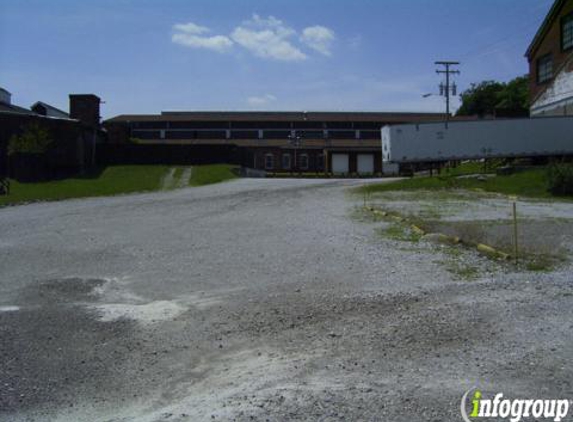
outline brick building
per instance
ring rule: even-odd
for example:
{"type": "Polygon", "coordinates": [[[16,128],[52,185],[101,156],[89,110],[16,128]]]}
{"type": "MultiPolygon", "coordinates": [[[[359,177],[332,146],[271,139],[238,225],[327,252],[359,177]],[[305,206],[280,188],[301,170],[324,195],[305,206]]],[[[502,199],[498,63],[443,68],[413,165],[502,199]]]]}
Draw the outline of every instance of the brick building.
{"type": "Polygon", "coordinates": [[[443,119],[443,113],[328,112],[163,112],[157,115],[120,115],[104,122],[111,145],[130,145],[139,150],[146,145],[150,154],[154,150],[161,155],[161,147],[169,146],[184,161],[193,162],[198,159],[203,162],[226,159],[246,167],[273,172],[325,172],[337,174],[380,174],[382,170],[380,128],[385,125],[414,122],[435,121],[443,119]]]}
{"type": "Polygon", "coordinates": [[[94,95],[70,95],[70,114],[58,109],[46,103],[38,101],[29,109],[12,104],[11,95],[7,90],[0,88],[0,180],[9,175],[20,180],[39,180],[70,175],[94,165],[95,159],[96,144],[104,140],[105,134],[99,123],[99,98],[94,95]],[[39,127],[46,131],[51,141],[50,145],[44,153],[16,153],[8,156],[8,146],[11,138],[22,134],[33,127],[39,127]]]}
{"type": "Polygon", "coordinates": [[[530,93],[531,115],[573,115],[573,0],[556,0],[550,10],[530,45],[526,53],[530,69],[530,93]]]}

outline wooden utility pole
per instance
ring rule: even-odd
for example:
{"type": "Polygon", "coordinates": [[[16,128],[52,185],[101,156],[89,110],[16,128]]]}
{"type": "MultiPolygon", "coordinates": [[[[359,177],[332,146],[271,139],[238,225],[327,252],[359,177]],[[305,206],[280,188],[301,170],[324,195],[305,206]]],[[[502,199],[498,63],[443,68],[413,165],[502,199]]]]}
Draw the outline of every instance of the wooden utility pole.
{"type": "Polygon", "coordinates": [[[440,70],[441,69],[436,70],[436,73],[446,75],[446,80],[445,87],[442,82],[440,85],[440,95],[445,96],[446,100],[446,123],[450,118],[450,94],[455,96],[457,93],[457,88],[455,83],[451,84],[450,79],[450,75],[455,74],[460,74],[460,70],[451,70],[451,66],[456,66],[460,64],[460,62],[452,61],[436,61],[435,64],[439,66],[442,66],[446,69],[440,70]]]}

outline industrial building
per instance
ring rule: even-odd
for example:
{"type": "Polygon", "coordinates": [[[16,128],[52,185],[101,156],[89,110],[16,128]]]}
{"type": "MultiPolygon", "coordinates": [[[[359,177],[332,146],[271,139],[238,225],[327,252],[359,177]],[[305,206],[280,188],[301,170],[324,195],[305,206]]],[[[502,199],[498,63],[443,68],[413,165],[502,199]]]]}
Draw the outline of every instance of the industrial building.
{"type": "Polygon", "coordinates": [[[120,115],[104,122],[110,145],[133,145],[132,149],[144,146],[152,147],[160,154],[160,146],[174,146],[173,151],[186,156],[180,159],[192,162],[199,157],[207,161],[217,160],[217,155],[228,157],[242,166],[272,173],[297,172],[373,175],[382,173],[382,165],[380,128],[386,125],[420,122],[438,121],[443,119],[443,113],[326,112],[163,112],[156,115],[120,115]]]}

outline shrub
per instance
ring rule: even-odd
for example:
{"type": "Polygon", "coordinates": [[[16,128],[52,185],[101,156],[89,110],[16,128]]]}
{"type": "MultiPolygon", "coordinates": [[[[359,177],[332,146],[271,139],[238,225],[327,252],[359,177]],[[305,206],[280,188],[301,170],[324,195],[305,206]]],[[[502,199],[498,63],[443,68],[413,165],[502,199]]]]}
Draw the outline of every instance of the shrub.
{"type": "Polygon", "coordinates": [[[555,195],[573,195],[573,164],[554,164],[549,167],[547,171],[547,176],[548,190],[555,195]]]}
{"type": "Polygon", "coordinates": [[[45,153],[52,142],[53,142],[48,130],[36,123],[32,123],[26,127],[21,135],[14,135],[10,138],[8,146],[8,154],[12,155],[20,153],[27,154],[41,154],[45,153]]]}

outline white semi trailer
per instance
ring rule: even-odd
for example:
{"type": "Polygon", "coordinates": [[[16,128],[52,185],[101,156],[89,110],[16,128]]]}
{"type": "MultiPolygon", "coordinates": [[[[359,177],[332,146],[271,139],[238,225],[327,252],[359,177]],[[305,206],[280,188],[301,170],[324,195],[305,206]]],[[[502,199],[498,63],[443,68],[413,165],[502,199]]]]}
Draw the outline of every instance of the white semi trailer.
{"type": "Polygon", "coordinates": [[[540,118],[507,119],[503,120],[454,121],[449,122],[410,124],[383,127],[381,136],[383,162],[396,164],[440,162],[500,157],[531,157],[573,155],[573,117],[544,117],[540,118]]]}

